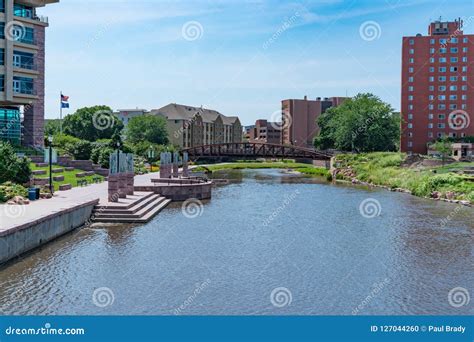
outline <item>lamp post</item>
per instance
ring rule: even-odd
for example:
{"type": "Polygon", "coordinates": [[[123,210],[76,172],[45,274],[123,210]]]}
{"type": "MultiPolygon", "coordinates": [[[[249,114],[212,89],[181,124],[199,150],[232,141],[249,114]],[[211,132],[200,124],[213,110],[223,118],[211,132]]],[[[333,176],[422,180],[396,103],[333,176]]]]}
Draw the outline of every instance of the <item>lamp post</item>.
{"type": "Polygon", "coordinates": [[[51,136],[48,137],[49,147],[49,179],[50,191],[52,195],[54,191],[54,187],[52,179],[52,147],[53,137],[51,136]]]}
{"type": "Polygon", "coordinates": [[[152,172],[153,171],[152,166],[152,160],[154,157],[154,152],[153,147],[151,144],[148,151],[148,159],[150,166],[150,172],[152,172]]]}
{"type": "Polygon", "coordinates": [[[117,142],[117,175],[120,171],[120,142],[117,142]]]}

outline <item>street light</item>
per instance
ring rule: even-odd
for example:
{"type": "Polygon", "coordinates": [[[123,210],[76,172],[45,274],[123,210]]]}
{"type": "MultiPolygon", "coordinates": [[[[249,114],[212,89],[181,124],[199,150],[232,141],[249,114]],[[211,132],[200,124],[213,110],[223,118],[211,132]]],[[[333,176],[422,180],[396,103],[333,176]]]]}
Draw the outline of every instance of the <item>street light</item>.
{"type": "Polygon", "coordinates": [[[52,179],[52,147],[53,137],[51,136],[48,137],[49,147],[49,179],[50,191],[52,195],[54,191],[54,187],[52,179]]]}
{"type": "Polygon", "coordinates": [[[120,171],[120,165],[119,167],[120,163],[120,142],[117,142],[117,175],[120,171]]]}

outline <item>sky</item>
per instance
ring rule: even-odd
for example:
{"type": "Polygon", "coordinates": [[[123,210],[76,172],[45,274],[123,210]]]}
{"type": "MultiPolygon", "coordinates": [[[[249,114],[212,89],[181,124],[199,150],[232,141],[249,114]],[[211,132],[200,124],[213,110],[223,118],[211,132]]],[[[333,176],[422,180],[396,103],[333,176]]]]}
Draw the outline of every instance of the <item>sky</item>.
{"type": "MultiPolygon", "coordinates": [[[[401,43],[403,36],[426,35],[429,22],[436,19],[453,20],[474,14],[474,0],[403,0],[371,0],[269,1],[263,0],[241,1],[231,0],[179,1],[136,0],[63,0],[39,9],[39,14],[49,16],[49,25],[46,35],[46,118],[59,118],[59,92],[69,96],[71,108],[63,113],[72,113],[83,106],[108,105],[114,110],[138,108],[157,109],[172,102],[215,109],[226,115],[239,117],[243,125],[253,124],[256,119],[274,119],[283,99],[309,97],[353,96],[361,92],[371,92],[392,105],[396,111],[400,108],[401,43]]],[[[465,33],[474,33],[474,26],[465,28],[465,33]]]]}

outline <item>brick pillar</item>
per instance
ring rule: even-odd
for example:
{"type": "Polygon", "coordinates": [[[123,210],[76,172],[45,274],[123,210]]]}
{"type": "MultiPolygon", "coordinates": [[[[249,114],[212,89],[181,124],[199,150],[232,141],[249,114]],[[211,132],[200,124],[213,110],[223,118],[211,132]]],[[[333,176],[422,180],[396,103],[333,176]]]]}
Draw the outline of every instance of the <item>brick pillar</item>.
{"type": "Polygon", "coordinates": [[[119,198],[126,198],[127,192],[127,174],[123,173],[119,173],[119,188],[118,190],[119,198]]]}
{"type": "Polygon", "coordinates": [[[45,80],[45,27],[41,25],[34,25],[36,45],[38,46],[38,50],[34,58],[35,65],[39,74],[34,82],[34,88],[38,99],[32,103],[24,106],[24,135],[23,144],[27,145],[44,146],[44,112],[45,80]]]}
{"type": "Polygon", "coordinates": [[[126,194],[129,195],[133,195],[134,193],[134,173],[127,173],[127,189],[126,194]]]}
{"type": "Polygon", "coordinates": [[[111,202],[117,202],[119,197],[119,179],[118,174],[112,174],[114,175],[109,175],[108,180],[108,200],[111,202]]]}

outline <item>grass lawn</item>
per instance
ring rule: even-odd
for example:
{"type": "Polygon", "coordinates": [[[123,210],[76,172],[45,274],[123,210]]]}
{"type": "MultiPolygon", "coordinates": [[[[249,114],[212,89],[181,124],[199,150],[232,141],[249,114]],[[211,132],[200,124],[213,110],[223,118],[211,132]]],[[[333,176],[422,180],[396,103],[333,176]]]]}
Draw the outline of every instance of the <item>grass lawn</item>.
{"type": "MultiPolygon", "coordinates": [[[[76,178],[76,173],[86,172],[78,169],[74,169],[73,171],[66,171],[59,173],[53,173],[53,177],[63,175],[65,180],[60,182],[53,181],[54,188],[56,191],[59,189],[59,185],[66,184],[70,184],[74,187],[77,187],[77,179],[87,179],[88,183],[93,183],[93,177],[101,177],[101,182],[105,178],[99,175],[88,176],[81,178],[76,178]]],[[[32,171],[37,170],[45,170],[47,175],[34,175],[33,178],[45,178],[49,180],[49,166],[45,167],[37,167],[34,162],[30,164],[32,171]]],[[[53,169],[58,168],[65,168],[58,165],[53,165],[53,169]]]]}
{"type": "Polygon", "coordinates": [[[349,168],[354,171],[358,180],[378,185],[388,186],[392,188],[401,188],[410,190],[414,195],[422,197],[429,197],[434,191],[440,191],[443,197],[449,192],[455,192],[455,199],[474,202],[474,177],[460,175],[448,171],[453,169],[457,170],[463,167],[472,165],[474,163],[458,163],[437,167],[421,168],[417,169],[411,168],[404,168],[400,166],[406,155],[402,153],[378,152],[371,153],[339,155],[336,157],[337,167],[341,169],[345,169],[349,168]]]}

